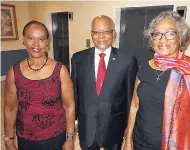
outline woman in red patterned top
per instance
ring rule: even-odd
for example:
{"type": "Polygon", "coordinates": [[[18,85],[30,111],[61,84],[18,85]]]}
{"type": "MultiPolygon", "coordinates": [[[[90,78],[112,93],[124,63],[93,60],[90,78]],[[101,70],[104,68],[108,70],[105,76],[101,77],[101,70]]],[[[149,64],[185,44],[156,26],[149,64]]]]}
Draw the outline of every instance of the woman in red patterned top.
{"type": "Polygon", "coordinates": [[[13,65],[9,70],[6,77],[5,96],[5,144],[8,150],[15,150],[17,149],[14,143],[15,127],[16,129],[18,140],[18,150],[62,150],[63,148],[66,150],[74,150],[74,144],[73,140],[74,134],[75,107],[73,95],[73,85],[66,67],[62,64],[46,56],[45,54],[48,44],[49,33],[46,27],[43,23],[33,20],[26,24],[23,30],[23,43],[26,47],[29,56],[24,60],[13,65]]]}

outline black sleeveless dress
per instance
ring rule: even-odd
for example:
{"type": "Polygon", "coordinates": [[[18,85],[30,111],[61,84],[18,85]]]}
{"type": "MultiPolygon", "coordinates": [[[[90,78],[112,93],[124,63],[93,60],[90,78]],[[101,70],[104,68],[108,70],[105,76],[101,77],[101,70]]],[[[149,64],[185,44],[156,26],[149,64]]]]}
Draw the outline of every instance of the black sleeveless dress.
{"type": "Polygon", "coordinates": [[[164,100],[164,95],[168,79],[171,71],[167,71],[163,72],[161,71],[157,71],[149,66],[148,59],[144,59],[139,68],[138,74],[137,75],[141,82],[139,85],[137,89],[137,93],[139,98],[139,110],[137,111],[135,125],[133,134],[134,140],[134,149],[137,150],[161,150],[161,144],[162,124],[162,120],[164,100]],[[159,73],[159,76],[160,80],[156,81],[159,73]]]}

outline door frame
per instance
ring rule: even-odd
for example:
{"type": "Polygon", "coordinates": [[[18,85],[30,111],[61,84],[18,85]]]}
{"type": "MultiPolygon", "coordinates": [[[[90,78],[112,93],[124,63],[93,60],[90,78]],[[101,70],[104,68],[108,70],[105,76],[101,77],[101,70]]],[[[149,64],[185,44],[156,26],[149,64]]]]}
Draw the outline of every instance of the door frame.
{"type": "Polygon", "coordinates": [[[49,37],[49,47],[48,56],[53,59],[54,59],[53,45],[53,41],[52,26],[52,16],[51,18],[52,11],[50,14],[49,12],[46,16],[46,22],[49,33],[50,37],[49,35],[50,39],[49,37]]]}
{"type": "Polygon", "coordinates": [[[120,38],[119,40],[120,36],[119,36],[120,34],[120,23],[121,9],[124,8],[129,8],[133,7],[133,8],[137,7],[135,8],[146,7],[150,7],[159,6],[174,5],[174,6],[173,10],[175,11],[177,7],[177,5],[173,4],[170,3],[172,2],[165,2],[164,5],[160,3],[161,4],[157,3],[153,5],[154,4],[145,4],[133,5],[123,6],[119,6],[114,8],[114,18],[115,28],[117,35],[115,40],[114,47],[115,47],[119,48],[119,44],[120,38]]]}
{"type": "MultiPolygon", "coordinates": [[[[47,13],[46,16],[46,22],[50,37],[49,41],[50,43],[48,44],[50,44],[49,48],[48,55],[50,58],[54,59],[53,44],[53,36],[52,32],[53,34],[52,29],[52,15],[50,14],[55,13],[57,13],[66,12],[64,11],[59,12],[61,11],[55,11],[53,12],[47,13]]],[[[68,20],[68,29],[70,33],[70,20],[68,20]]],[[[71,42],[70,35],[69,37],[69,48],[71,47],[70,42],[71,44],[70,40],[71,42]]],[[[71,58],[72,54],[71,56],[71,51],[69,50],[69,55],[71,58]]]]}

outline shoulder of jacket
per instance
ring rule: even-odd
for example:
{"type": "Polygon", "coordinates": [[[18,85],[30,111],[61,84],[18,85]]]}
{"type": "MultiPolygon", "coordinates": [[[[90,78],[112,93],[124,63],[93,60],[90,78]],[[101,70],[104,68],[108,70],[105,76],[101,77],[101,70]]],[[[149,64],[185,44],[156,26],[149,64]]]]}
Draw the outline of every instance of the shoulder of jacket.
{"type": "Polygon", "coordinates": [[[78,51],[73,54],[73,57],[78,57],[87,55],[87,54],[93,50],[93,48],[88,48],[90,49],[86,49],[78,51]]]}

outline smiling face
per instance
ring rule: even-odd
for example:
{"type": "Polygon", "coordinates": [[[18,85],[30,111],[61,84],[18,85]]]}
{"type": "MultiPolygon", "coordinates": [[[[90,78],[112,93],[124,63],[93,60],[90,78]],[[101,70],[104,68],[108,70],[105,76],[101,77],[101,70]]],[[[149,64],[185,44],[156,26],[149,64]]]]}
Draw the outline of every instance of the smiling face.
{"type": "Polygon", "coordinates": [[[37,58],[45,56],[46,49],[48,44],[47,33],[44,27],[40,25],[36,24],[31,24],[26,30],[24,37],[24,44],[27,50],[30,57],[37,58]]]}
{"type": "Polygon", "coordinates": [[[112,21],[105,17],[98,17],[100,18],[97,18],[93,21],[92,25],[92,29],[91,34],[93,42],[96,48],[97,48],[103,52],[104,51],[111,46],[114,39],[114,35],[115,33],[114,31],[112,21]]]}
{"type": "Polygon", "coordinates": [[[160,55],[170,57],[176,57],[178,53],[179,49],[180,41],[180,37],[177,29],[177,25],[172,20],[165,18],[164,18],[156,25],[154,31],[152,35],[152,44],[154,51],[160,55]],[[154,36],[155,36],[159,34],[161,35],[160,33],[162,33],[162,36],[161,39],[154,39],[153,35],[154,36]],[[166,38],[169,37],[168,39],[166,38]],[[171,36],[171,40],[170,38],[171,36]]]}

